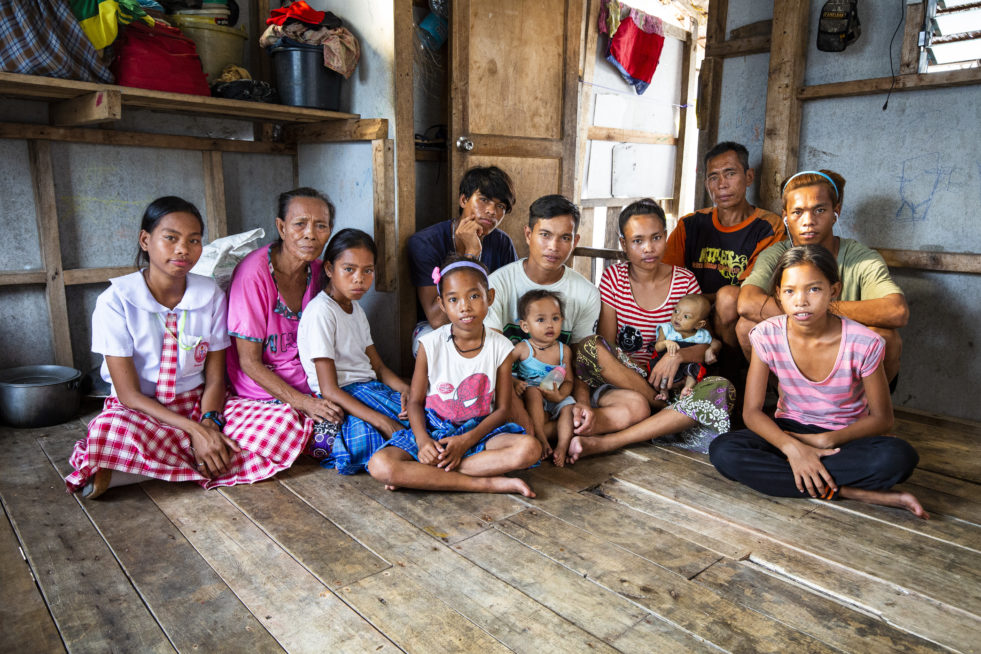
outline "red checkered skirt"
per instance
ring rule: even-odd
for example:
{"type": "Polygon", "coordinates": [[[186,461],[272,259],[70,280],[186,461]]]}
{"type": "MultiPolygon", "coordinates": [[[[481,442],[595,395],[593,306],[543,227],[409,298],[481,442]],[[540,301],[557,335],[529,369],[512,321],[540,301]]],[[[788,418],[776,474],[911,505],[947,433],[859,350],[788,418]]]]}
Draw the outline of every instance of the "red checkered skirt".
{"type": "MultiPolygon", "coordinates": [[[[239,453],[232,453],[228,472],[217,478],[207,478],[198,472],[189,436],[184,431],[162,423],[147,415],[127,408],[114,397],[108,397],[102,412],[89,423],[86,440],[76,442],[70,463],[76,470],[65,479],[70,493],[79,490],[97,470],[102,468],[143,475],[169,481],[193,481],[207,489],[263,480],[289,467],[306,446],[313,429],[313,421],[284,404],[275,404],[235,397],[227,399],[224,411],[226,422],[224,433],[242,448],[239,453]]],[[[167,407],[172,411],[196,421],[200,420],[201,387],[178,395],[167,407]]]]}

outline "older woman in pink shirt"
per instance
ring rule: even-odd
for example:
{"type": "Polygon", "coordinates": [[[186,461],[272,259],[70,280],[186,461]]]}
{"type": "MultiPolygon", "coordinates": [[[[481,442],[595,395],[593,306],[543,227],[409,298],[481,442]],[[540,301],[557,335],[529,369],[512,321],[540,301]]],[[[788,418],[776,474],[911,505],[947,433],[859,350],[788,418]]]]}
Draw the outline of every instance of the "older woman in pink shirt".
{"type": "Polygon", "coordinates": [[[309,453],[323,457],[329,454],[329,443],[318,444],[311,441],[315,423],[325,421],[335,423],[344,419],[340,408],[332,402],[312,395],[299,359],[296,336],[302,311],[322,287],[323,265],[319,258],[333,230],[334,206],[322,193],[310,188],[299,188],[279,195],[276,223],[279,241],[250,253],[235,269],[228,295],[228,330],[233,342],[227,357],[228,376],[237,396],[226,403],[224,419],[230,424],[248,425],[280,443],[284,469],[306,448],[309,453]]]}

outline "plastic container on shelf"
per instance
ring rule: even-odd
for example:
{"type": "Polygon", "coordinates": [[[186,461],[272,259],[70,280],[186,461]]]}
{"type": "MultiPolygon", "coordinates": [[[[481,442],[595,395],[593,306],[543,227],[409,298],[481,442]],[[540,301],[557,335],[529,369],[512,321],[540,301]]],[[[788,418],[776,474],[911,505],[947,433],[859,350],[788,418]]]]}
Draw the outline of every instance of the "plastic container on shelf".
{"type": "Polygon", "coordinates": [[[214,4],[212,5],[202,5],[202,9],[189,9],[179,10],[172,15],[175,19],[179,18],[191,18],[203,20],[216,24],[224,26],[229,26],[230,22],[231,13],[227,6],[223,4],[214,4]]]}
{"type": "Polygon", "coordinates": [[[278,92],[282,103],[286,105],[323,109],[335,111],[339,109],[342,75],[323,66],[323,49],[319,46],[288,46],[272,48],[271,52],[276,78],[278,92]]]}
{"type": "Polygon", "coordinates": [[[232,28],[216,24],[207,18],[189,15],[175,14],[172,17],[176,26],[189,38],[195,42],[204,72],[208,77],[209,84],[213,84],[219,77],[224,67],[230,64],[242,66],[247,33],[244,28],[232,28]]]}

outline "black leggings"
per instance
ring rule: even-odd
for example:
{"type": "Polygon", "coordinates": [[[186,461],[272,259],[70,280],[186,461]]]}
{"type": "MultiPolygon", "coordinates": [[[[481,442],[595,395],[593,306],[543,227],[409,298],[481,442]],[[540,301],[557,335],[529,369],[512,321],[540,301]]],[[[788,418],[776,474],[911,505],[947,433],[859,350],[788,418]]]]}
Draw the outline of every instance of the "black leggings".
{"type": "MultiPolygon", "coordinates": [[[[744,429],[723,434],[712,441],[709,450],[710,460],[719,472],[728,479],[742,483],[764,494],[783,497],[801,497],[807,495],[797,488],[791,466],[781,451],[751,430],[744,429]]],[[[884,436],[874,436],[857,439],[841,445],[839,453],[821,458],[822,462],[837,485],[872,490],[885,490],[908,479],[918,462],[918,455],[912,446],[900,438],[884,436]]],[[[779,418],[774,421],[783,430],[796,433],[817,433],[830,431],[826,428],[779,418]]]]}

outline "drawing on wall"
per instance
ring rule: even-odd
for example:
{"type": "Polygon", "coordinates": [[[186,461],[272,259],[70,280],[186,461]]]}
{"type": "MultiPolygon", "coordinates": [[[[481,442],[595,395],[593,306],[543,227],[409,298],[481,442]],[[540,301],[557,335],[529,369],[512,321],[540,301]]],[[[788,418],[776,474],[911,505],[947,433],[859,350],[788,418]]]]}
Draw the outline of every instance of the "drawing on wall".
{"type": "Polygon", "coordinates": [[[954,168],[945,168],[941,164],[939,151],[903,160],[901,175],[899,179],[899,192],[901,204],[895,215],[896,222],[920,222],[925,221],[938,190],[943,186],[949,188],[954,168]]]}

